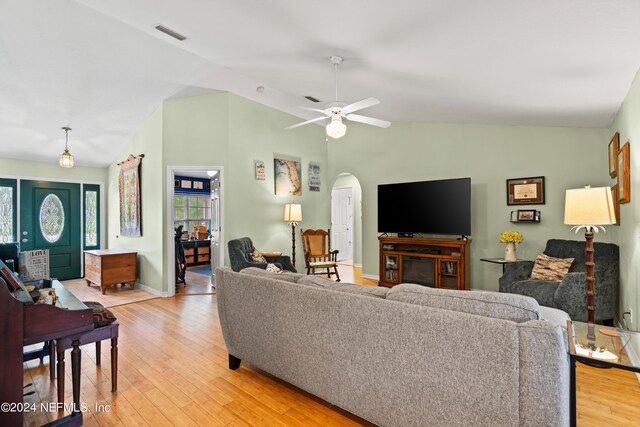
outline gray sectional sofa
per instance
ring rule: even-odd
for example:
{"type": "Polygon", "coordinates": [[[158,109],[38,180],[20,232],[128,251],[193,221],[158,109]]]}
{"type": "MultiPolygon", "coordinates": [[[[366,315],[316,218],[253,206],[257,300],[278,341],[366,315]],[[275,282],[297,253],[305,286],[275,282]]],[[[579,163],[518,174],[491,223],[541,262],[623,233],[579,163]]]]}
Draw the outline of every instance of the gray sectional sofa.
{"type": "Polygon", "coordinates": [[[569,317],[562,311],[539,306],[532,297],[488,292],[438,290],[405,283],[390,289],[333,282],[323,278],[291,274],[274,274],[255,268],[236,272],[224,267],[216,269],[218,311],[231,369],[235,369],[244,361],[373,423],[384,426],[564,426],[569,424],[569,366],[563,329],[569,317]]]}

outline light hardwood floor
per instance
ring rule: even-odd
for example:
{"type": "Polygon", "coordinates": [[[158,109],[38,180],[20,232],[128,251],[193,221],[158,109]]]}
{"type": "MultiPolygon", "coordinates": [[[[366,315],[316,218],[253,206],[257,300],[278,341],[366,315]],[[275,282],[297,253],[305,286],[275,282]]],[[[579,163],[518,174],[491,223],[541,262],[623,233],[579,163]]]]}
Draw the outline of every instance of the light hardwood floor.
{"type": "MultiPolygon", "coordinates": [[[[102,367],[95,367],[94,345],[83,346],[81,397],[90,410],[85,413],[85,426],[141,426],[198,425],[265,426],[333,426],[368,425],[366,422],[294,387],[255,369],[244,362],[238,371],[227,370],[227,355],[217,318],[215,295],[191,295],[181,292],[179,297],[168,299],[160,298],[112,308],[120,323],[118,393],[110,392],[110,346],[105,342],[102,347],[102,367]],[[96,410],[96,405],[108,405],[110,412],[96,410]]],[[[640,422],[640,385],[632,374],[614,369],[598,369],[579,365],[578,374],[578,426],[638,426],[640,422]]],[[[47,358],[42,366],[36,361],[27,362],[24,376],[25,392],[36,391],[25,397],[25,402],[56,402],[55,382],[49,380],[47,358]]],[[[57,418],[59,414],[37,411],[26,413],[25,425],[39,425],[57,418]]],[[[67,363],[66,402],[71,402],[70,362],[67,363]]],[[[359,268],[350,272],[356,282],[374,285],[374,281],[361,278],[359,268]]],[[[342,281],[350,281],[351,277],[345,272],[342,281]]]]}

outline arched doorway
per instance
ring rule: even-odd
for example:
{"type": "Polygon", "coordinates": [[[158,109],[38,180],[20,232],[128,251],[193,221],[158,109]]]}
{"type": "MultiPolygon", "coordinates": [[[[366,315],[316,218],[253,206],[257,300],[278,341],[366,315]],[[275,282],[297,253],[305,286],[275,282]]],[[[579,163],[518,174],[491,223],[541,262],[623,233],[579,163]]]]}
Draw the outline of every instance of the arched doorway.
{"type": "Polygon", "coordinates": [[[333,249],[339,249],[338,260],[341,264],[348,264],[358,267],[362,267],[362,190],[359,180],[352,173],[342,173],[336,179],[332,187],[331,200],[331,235],[333,249]]]}

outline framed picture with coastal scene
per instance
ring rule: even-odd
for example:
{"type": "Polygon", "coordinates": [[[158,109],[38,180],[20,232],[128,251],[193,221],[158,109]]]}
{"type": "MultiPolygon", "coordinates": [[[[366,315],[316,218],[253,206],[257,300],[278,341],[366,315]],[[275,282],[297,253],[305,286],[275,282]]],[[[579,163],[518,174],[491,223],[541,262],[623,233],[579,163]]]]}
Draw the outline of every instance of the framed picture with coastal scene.
{"type": "Polygon", "coordinates": [[[618,162],[617,160],[619,149],[619,134],[617,131],[612,138],[608,146],[608,164],[609,174],[611,178],[615,178],[617,175],[617,166],[618,162]]]}

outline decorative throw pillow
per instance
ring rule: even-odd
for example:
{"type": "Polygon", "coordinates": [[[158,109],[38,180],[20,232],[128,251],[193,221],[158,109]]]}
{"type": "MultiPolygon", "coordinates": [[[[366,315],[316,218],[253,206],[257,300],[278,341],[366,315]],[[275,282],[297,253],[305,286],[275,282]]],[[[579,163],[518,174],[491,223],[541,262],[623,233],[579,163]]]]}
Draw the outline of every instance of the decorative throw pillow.
{"type": "Polygon", "coordinates": [[[530,279],[535,280],[561,281],[568,272],[571,265],[575,258],[556,258],[540,253],[537,257],[534,263],[530,279]]]}
{"type": "Polygon", "coordinates": [[[266,271],[273,273],[279,274],[283,273],[283,270],[276,265],[272,263],[268,263],[270,264],[267,264],[266,271]]]}
{"type": "Polygon", "coordinates": [[[253,249],[255,250],[251,253],[251,257],[254,262],[263,263],[267,263],[267,261],[265,257],[256,249],[253,249]]]}
{"type": "Polygon", "coordinates": [[[85,305],[93,310],[93,315],[94,327],[96,328],[109,325],[110,324],[117,320],[113,313],[98,302],[88,301],[84,301],[85,305]]]}

